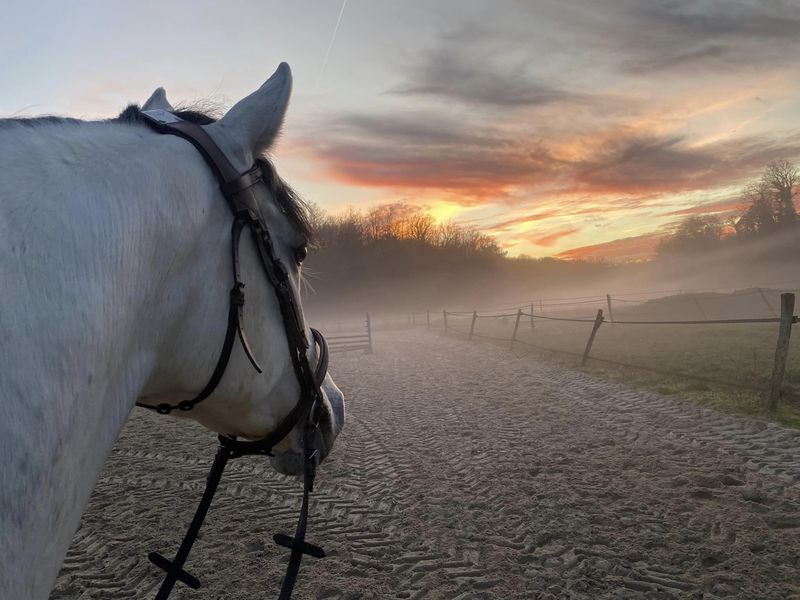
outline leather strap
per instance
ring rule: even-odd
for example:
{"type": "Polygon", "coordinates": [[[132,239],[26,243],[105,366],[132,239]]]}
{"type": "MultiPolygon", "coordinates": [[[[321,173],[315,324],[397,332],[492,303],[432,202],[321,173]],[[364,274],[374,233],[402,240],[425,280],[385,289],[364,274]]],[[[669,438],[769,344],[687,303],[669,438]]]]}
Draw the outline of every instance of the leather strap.
{"type": "Polygon", "coordinates": [[[244,329],[244,306],[245,302],[244,289],[245,285],[241,280],[240,273],[238,249],[241,232],[245,224],[242,219],[236,218],[233,223],[232,232],[232,258],[234,278],[234,283],[229,294],[229,309],[226,334],[220,354],[211,376],[200,393],[190,400],[182,401],[176,405],[164,403],[153,406],[137,402],[136,406],[153,410],[161,414],[168,414],[174,410],[188,411],[211,395],[220,382],[229,362],[237,332],[241,343],[249,360],[258,373],[263,373],[262,369],[253,354],[244,329]]]}
{"type": "MultiPolygon", "coordinates": [[[[244,328],[244,284],[241,280],[238,250],[242,228],[249,226],[262,267],[276,295],[281,313],[292,363],[301,391],[299,401],[275,431],[266,438],[251,442],[235,441],[243,453],[271,453],[272,446],[285,436],[305,416],[315,427],[322,417],[320,379],[312,369],[307,356],[308,344],[298,306],[286,269],[276,255],[269,232],[261,216],[254,190],[255,186],[263,182],[260,166],[256,164],[244,174],[239,174],[222,151],[202,126],[182,120],[171,112],[159,109],[141,112],[147,123],[158,132],[178,136],[190,142],[201,154],[220,182],[220,188],[234,216],[232,232],[232,263],[234,283],[230,293],[228,325],[222,350],[209,381],[195,398],[172,405],[164,403],[154,406],[138,403],[138,406],[166,414],[176,409],[187,411],[212,394],[225,372],[232,351],[233,341],[237,333],[248,358],[258,372],[263,371],[254,356],[244,328]]],[[[314,336],[324,340],[319,332],[314,332],[314,336]]]]}
{"type": "Polygon", "coordinates": [[[237,332],[243,347],[254,367],[260,371],[246,338],[243,324],[244,284],[241,280],[238,250],[242,229],[248,225],[263,269],[276,295],[281,314],[292,364],[300,389],[300,398],[293,408],[274,431],[265,438],[254,441],[242,441],[220,435],[220,449],[212,471],[203,499],[175,561],[168,561],[158,554],[154,563],[169,572],[158,598],[167,598],[176,579],[191,584],[200,582],[183,570],[183,565],[201,524],[227,459],[248,454],[271,454],[272,447],[301,422],[305,421],[303,438],[304,480],[303,501],[294,538],[281,534],[275,536],[275,542],[292,550],[279,599],[290,599],[304,553],[319,558],[325,556],[322,549],[305,541],[309,504],[319,458],[318,439],[321,434],[319,424],[324,415],[320,385],[328,369],[328,348],[323,336],[316,330],[311,330],[319,351],[316,369],[312,369],[308,356],[309,347],[296,298],[286,269],[276,255],[269,232],[259,210],[254,190],[256,185],[263,184],[259,165],[240,175],[202,127],[184,121],[167,111],[141,111],[148,121],[157,131],[182,137],[195,146],[214,172],[234,216],[232,231],[232,265],[234,282],[230,294],[228,325],[222,350],[211,378],[198,396],[175,406],[163,404],[157,406],[139,405],[165,414],[174,409],[189,410],[212,393],[225,372],[237,332]]]}

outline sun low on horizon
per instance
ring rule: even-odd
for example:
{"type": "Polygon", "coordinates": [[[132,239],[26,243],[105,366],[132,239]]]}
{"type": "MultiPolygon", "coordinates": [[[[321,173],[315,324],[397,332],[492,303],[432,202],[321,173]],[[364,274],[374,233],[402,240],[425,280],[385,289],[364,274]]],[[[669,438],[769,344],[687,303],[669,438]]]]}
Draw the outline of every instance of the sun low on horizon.
{"type": "Polygon", "coordinates": [[[726,219],[742,208],[741,188],[774,160],[800,161],[800,83],[794,66],[800,53],[800,4],[786,2],[593,0],[520,2],[480,0],[401,3],[359,0],[284,3],[259,1],[142,3],[136,11],[120,11],[121,3],[92,0],[73,7],[47,1],[34,8],[12,1],[0,26],[7,52],[0,54],[6,84],[0,92],[0,117],[49,113],[89,118],[114,117],[128,102],[142,102],[161,85],[174,103],[200,99],[222,107],[259,86],[281,60],[290,63],[295,81],[292,103],[275,156],[281,174],[307,199],[331,213],[397,202],[420,208],[441,224],[450,221],[487,232],[511,255],[636,260],[651,255],[659,239],[687,214],[714,214],[726,219]]]}

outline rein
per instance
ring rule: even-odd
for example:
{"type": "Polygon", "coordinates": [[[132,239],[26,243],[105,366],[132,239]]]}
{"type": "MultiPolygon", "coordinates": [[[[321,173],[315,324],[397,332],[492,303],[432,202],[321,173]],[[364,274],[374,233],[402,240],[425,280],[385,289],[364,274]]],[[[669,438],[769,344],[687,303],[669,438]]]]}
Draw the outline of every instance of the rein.
{"type": "Polygon", "coordinates": [[[177,580],[196,590],[201,585],[200,580],[185,571],[183,567],[204,520],[228,460],[248,455],[272,455],[272,448],[290,433],[300,422],[305,421],[303,436],[303,499],[295,535],[276,534],[272,537],[276,543],[291,550],[290,561],[282,585],[279,600],[288,600],[291,596],[303,554],[322,559],[326,555],[321,548],[305,541],[309,504],[319,458],[320,421],[323,417],[323,400],[320,384],[328,370],[328,349],[326,341],[319,331],[310,329],[318,354],[316,367],[312,369],[308,356],[309,344],[287,270],[276,255],[269,231],[259,209],[255,191],[258,186],[265,187],[259,162],[241,175],[205,130],[199,125],[185,121],[167,110],[140,111],[147,124],[159,133],[178,136],[188,141],[200,152],[220,183],[220,188],[233,214],[231,245],[233,285],[230,291],[227,332],[215,368],[206,384],[196,397],[174,405],[163,403],[156,405],[136,404],[161,414],[168,414],[174,410],[189,411],[212,394],[223,377],[237,336],[252,366],[261,374],[262,370],[255,358],[246,336],[244,325],[245,285],[240,276],[239,246],[242,232],[248,227],[264,272],[276,295],[281,314],[293,368],[300,387],[300,398],[292,410],[267,437],[257,440],[238,440],[233,436],[219,435],[219,445],[202,498],[175,558],[171,561],[153,551],[147,559],[167,573],[155,600],[167,600],[177,580]]]}

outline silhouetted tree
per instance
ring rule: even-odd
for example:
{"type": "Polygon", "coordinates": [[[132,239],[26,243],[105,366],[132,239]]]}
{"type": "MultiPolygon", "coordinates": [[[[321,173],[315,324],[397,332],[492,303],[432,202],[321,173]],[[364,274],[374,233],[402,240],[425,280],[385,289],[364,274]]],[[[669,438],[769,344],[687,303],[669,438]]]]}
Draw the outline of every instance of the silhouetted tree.
{"type": "Polygon", "coordinates": [[[742,191],[742,196],[747,204],[747,211],[733,224],[738,234],[742,235],[763,234],[769,234],[778,229],[778,223],[773,190],[763,177],[760,181],[748,184],[742,191]]]}
{"type": "Polygon", "coordinates": [[[677,253],[703,251],[714,247],[721,241],[723,225],[719,217],[712,215],[692,215],[687,217],[678,225],[673,234],[660,242],[657,248],[658,253],[677,253]]]}
{"type": "Polygon", "coordinates": [[[433,239],[436,225],[435,221],[429,214],[419,213],[409,217],[407,220],[407,235],[409,238],[425,244],[431,243],[433,239]]]}
{"type": "Polygon", "coordinates": [[[792,227],[798,224],[798,216],[793,201],[794,196],[797,192],[796,188],[800,182],[800,173],[794,165],[785,160],[770,162],[761,180],[772,190],[776,197],[777,221],[782,227],[792,227]]]}

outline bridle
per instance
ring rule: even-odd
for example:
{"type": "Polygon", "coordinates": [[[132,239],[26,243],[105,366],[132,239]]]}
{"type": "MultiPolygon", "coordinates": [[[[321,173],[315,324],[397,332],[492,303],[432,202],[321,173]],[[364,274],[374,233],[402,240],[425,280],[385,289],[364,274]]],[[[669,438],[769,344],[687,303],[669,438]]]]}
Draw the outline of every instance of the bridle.
{"type": "Polygon", "coordinates": [[[327,374],[328,350],[326,341],[319,331],[310,329],[319,354],[313,370],[308,355],[309,346],[298,304],[286,269],[276,254],[271,235],[258,206],[256,190],[260,187],[266,190],[259,161],[245,173],[239,173],[206,131],[199,125],[186,121],[167,110],[141,110],[146,123],[158,133],[174,135],[189,141],[201,154],[220,183],[220,188],[233,215],[231,243],[233,286],[230,291],[227,331],[215,368],[203,389],[193,398],[174,405],[163,403],[156,405],[136,404],[161,414],[168,414],[174,410],[189,411],[212,394],[223,377],[237,336],[252,366],[261,374],[262,370],[253,354],[244,329],[245,284],[241,279],[239,256],[239,248],[242,231],[248,227],[264,272],[275,293],[281,314],[293,368],[300,387],[300,398],[291,411],[267,437],[255,441],[238,440],[233,436],[219,435],[219,445],[200,504],[174,560],[170,561],[158,553],[150,553],[149,560],[167,573],[155,600],[166,600],[177,580],[195,589],[200,587],[200,580],[182,569],[207,512],[228,460],[247,455],[272,455],[272,448],[305,420],[303,436],[304,490],[302,505],[294,537],[278,534],[273,536],[274,542],[291,550],[291,557],[278,599],[285,600],[290,598],[304,553],[320,559],[325,555],[323,549],[305,541],[310,496],[319,460],[320,421],[325,417],[320,383],[327,374]]]}

